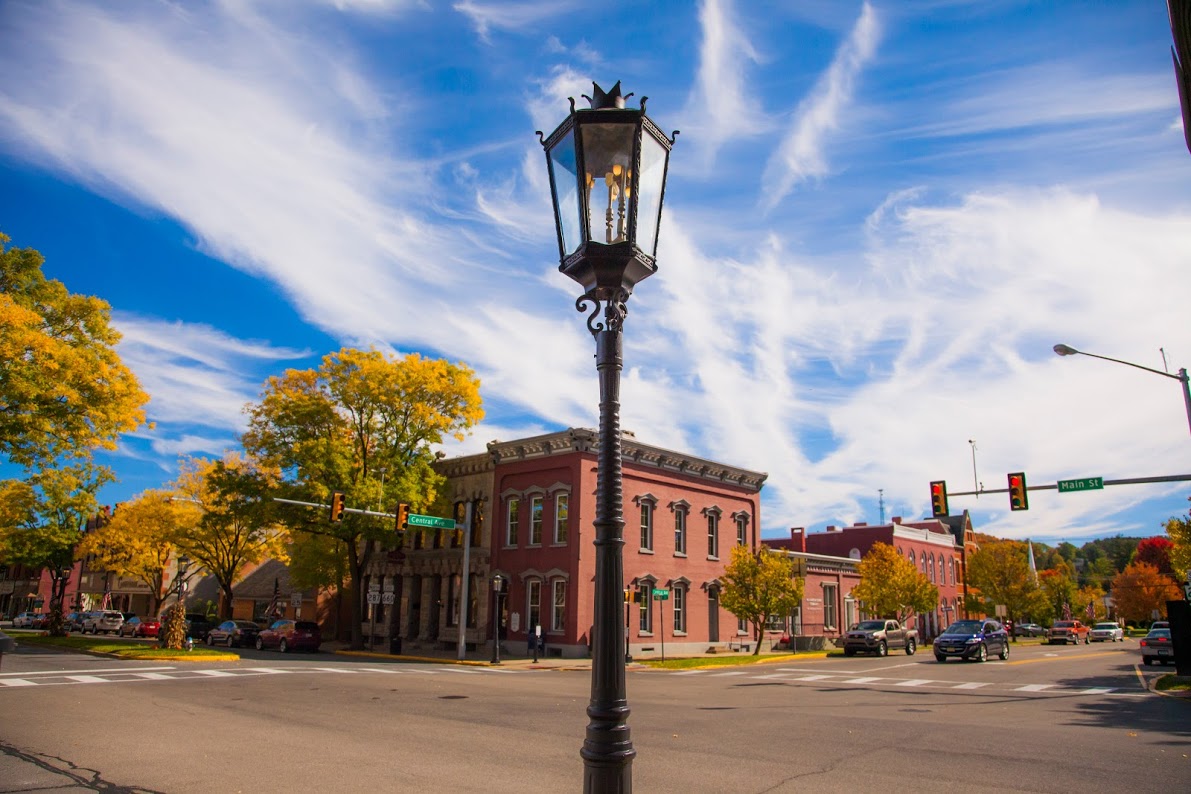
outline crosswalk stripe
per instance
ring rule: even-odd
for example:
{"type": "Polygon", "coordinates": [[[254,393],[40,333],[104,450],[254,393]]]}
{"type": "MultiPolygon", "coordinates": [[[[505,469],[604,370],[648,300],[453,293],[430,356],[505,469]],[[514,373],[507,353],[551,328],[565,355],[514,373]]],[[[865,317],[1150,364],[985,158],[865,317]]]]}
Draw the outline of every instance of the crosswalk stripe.
{"type": "Polygon", "coordinates": [[[903,681],[897,683],[896,686],[912,687],[935,683],[934,681],[927,679],[911,679],[903,681]]]}
{"type": "Polygon", "coordinates": [[[883,680],[879,677],[859,677],[861,678],[847,679],[842,683],[855,684],[863,684],[883,680]]]}
{"type": "Polygon", "coordinates": [[[1097,687],[1093,687],[1078,692],[1078,694],[1090,695],[1097,694],[1106,694],[1114,691],[1115,688],[1097,687]]]}
{"type": "Polygon", "coordinates": [[[1049,684],[1030,684],[1015,689],[1015,691],[1020,691],[1037,692],[1052,688],[1053,685],[1049,684]]]}
{"type": "Polygon", "coordinates": [[[312,670],[334,673],[347,674],[358,674],[358,670],[353,669],[335,668],[325,667],[313,667],[312,670]]]}
{"type": "Polygon", "coordinates": [[[171,680],[173,676],[155,672],[135,672],[134,675],[140,678],[154,680],[171,680]]]}
{"type": "Polygon", "coordinates": [[[211,677],[233,677],[237,674],[222,670],[196,670],[195,673],[199,675],[211,677]]]}
{"type": "Polygon", "coordinates": [[[801,676],[790,680],[799,681],[816,681],[828,679],[832,677],[828,675],[811,675],[807,676],[801,676]]]}
{"type": "Polygon", "coordinates": [[[735,676],[745,675],[749,674],[745,671],[731,671],[729,672],[724,672],[714,673],[712,677],[726,677],[735,676]]]}
{"type": "Polygon", "coordinates": [[[112,679],[108,679],[92,675],[67,675],[65,678],[81,683],[101,683],[108,682],[112,679]]]}
{"type": "Polygon", "coordinates": [[[963,689],[968,690],[980,688],[990,685],[984,682],[968,682],[966,683],[959,684],[954,687],[956,689],[963,689]]]}
{"type": "Polygon", "coordinates": [[[0,685],[9,687],[38,686],[36,682],[18,678],[10,678],[8,679],[0,679],[0,685]]]}

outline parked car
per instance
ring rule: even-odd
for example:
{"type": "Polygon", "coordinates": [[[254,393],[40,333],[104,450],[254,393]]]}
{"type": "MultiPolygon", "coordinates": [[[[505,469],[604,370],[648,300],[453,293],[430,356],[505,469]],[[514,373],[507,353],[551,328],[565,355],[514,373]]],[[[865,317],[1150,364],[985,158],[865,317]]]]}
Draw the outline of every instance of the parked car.
{"type": "Polygon", "coordinates": [[[998,621],[990,620],[961,620],[953,623],[938,637],[934,640],[933,649],[937,661],[941,663],[952,657],[981,662],[985,661],[991,652],[998,654],[1000,659],[1007,660],[1010,652],[1009,634],[998,621]]]}
{"type": "Polygon", "coordinates": [[[1163,620],[1158,620],[1160,621],[1155,621],[1151,624],[1150,629],[1165,629],[1169,630],[1170,626],[1169,621],[1163,620]]]}
{"type": "Polygon", "coordinates": [[[64,619],[64,628],[68,631],[74,631],[81,632],[83,627],[82,620],[85,613],[76,611],[68,614],[64,619]]]}
{"type": "Polygon", "coordinates": [[[118,633],[124,621],[124,613],[108,610],[98,610],[85,613],[82,623],[83,623],[82,633],[91,633],[97,635],[101,633],[118,633]]]}
{"type": "Polygon", "coordinates": [[[1041,637],[1046,635],[1047,629],[1039,624],[1033,623],[1022,623],[1013,625],[1013,636],[1018,637],[1041,637]]]}
{"type": "Polygon", "coordinates": [[[1089,641],[1097,641],[1124,642],[1124,631],[1116,622],[1102,622],[1094,624],[1089,634],[1089,641]]]}
{"type": "Polygon", "coordinates": [[[14,617],[12,624],[14,628],[35,628],[35,623],[49,618],[45,613],[31,612],[26,611],[20,613],[14,617]]]}
{"type": "Polygon", "coordinates": [[[227,620],[214,627],[206,635],[206,645],[211,646],[219,644],[229,647],[251,647],[255,645],[257,637],[261,630],[260,626],[253,622],[245,620],[227,620]]]}
{"type": "Polygon", "coordinates": [[[203,613],[185,613],[186,636],[196,641],[205,641],[208,632],[214,627],[215,623],[203,613]]]}
{"type": "Polygon", "coordinates": [[[160,631],[160,620],[153,618],[145,618],[132,614],[131,617],[127,617],[118,632],[119,636],[140,637],[157,637],[160,631]]]}
{"type": "Polygon", "coordinates": [[[274,622],[270,627],[259,632],[254,645],[259,650],[266,648],[276,647],[283,653],[294,650],[318,651],[321,641],[321,631],[317,623],[309,621],[299,621],[283,619],[274,622]]]}
{"type": "Polygon", "coordinates": [[[1061,620],[1055,622],[1047,634],[1048,644],[1059,643],[1067,644],[1068,642],[1079,643],[1081,639],[1086,644],[1090,642],[1089,627],[1077,620],[1061,620]]]}
{"type": "Polygon", "coordinates": [[[1157,661],[1162,664],[1175,662],[1170,629],[1151,629],[1151,631],[1139,642],[1143,663],[1148,666],[1157,661]]]}

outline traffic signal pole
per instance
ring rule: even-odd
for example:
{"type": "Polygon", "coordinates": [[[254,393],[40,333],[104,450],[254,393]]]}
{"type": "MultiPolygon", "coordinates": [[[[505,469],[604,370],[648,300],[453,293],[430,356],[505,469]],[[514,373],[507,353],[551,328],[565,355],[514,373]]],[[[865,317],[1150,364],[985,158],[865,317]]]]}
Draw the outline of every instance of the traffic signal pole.
{"type": "MultiPolygon", "coordinates": [[[[1191,473],[1182,475],[1174,475],[1106,480],[1102,481],[1104,486],[1115,485],[1125,485],[1170,482],[1191,481],[1191,473]]],[[[1009,487],[1002,489],[982,489],[978,491],[958,492],[950,492],[948,496],[975,496],[989,494],[1011,493],[1009,487]]],[[[1027,491],[1058,490],[1060,486],[1056,483],[1043,485],[1027,485],[1027,491]]]]}

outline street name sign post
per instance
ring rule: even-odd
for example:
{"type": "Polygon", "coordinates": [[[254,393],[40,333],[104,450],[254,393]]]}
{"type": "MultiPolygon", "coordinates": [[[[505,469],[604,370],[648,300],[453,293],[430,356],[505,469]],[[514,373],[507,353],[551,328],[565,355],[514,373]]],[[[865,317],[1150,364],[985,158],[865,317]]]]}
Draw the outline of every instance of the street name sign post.
{"type": "Polygon", "coordinates": [[[1087,478],[1066,480],[1059,480],[1057,483],[1059,492],[1062,493],[1089,490],[1101,490],[1105,487],[1103,477],[1091,477],[1087,478]]]}
{"type": "Polygon", "coordinates": [[[444,529],[456,529],[456,521],[452,518],[446,518],[412,513],[408,515],[408,526],[413,527],[444,529]]]}
{"type": "MultiPolygon", "coordinates": [[[[661,658],[664,663],[665,659],[664,636],[664,604],[659,604],[659,620],[661,625],[659,627],[659,633],[661,640],[661,658]]],[[[653,588],[652,595],[654,600],[663,602],[669,599],[670,595],[669,589],[659,588],[653,588]]]]}

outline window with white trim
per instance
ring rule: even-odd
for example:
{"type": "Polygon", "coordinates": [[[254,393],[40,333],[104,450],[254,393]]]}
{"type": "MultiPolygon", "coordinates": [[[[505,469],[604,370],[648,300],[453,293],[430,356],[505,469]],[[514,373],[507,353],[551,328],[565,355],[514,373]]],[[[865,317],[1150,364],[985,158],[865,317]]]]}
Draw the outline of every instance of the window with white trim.
{"type": "Polygon", "coordinates": [[[678,584],[671,587],[671,599],[673,619],[673,631],[677,634],[681,634],[686,632],[686,589],[684,585],[678,584]]]}
{"type": "Polygon", "coordinates": [[[718,526],[719,516],[718,512],[707,512],[707,527],[708,545],[707,556],[713,558],[718,558],[718,541],[719,537],[718,530],[718,526]]]}
{"type": "Polygon", "coordinates": [[[680,505],[675,507],[675,554],[686,555],[686,524],[688,508],[680,505]]]}
{"type": "Polygon", "coordinates": [[[748,531],[747,533],[748,523],[747,516],[743,515],[738,515],[735,520],[736,526],[736,543],[740,546],[748,546],[748,531]]]}
{"type": "Polygon", "coordinates": [[[532,634],[541,622],[542,581],[538,579],[531,579],[527,581],[527,614],[528,618],[526,626],[526,631],[532,634]]]}
{"type": "Polygon", "coordinates": [[[653,516],[654,506],[650,501],[640,501],[640,549],[649,551],[653,551],[653,516]]]}
{"type": "Polygon", "coordinates": [[[822,584],[823,596],[823,603],[824,629],[837,629],[837,586],[834,584],[822,584]]]}
{"type": "Polygon", "coordinates": [[[559,493],[555,495],[555,515],[553,543],[557,545],[562,545],[567,543],[568,536],[569,516],[569,495],[564,493],[559,493]]]}
{"type": "Polygon", "coordinates": [[[649,634],[653,632],[652,622],[652,594],[653,584],[650,580],[638,584],[639,618],[639,632],[649,634]]]}
{"type": "Polygon", "coordinates": [[[514,547],[518,544],[518,534],[520,502],[519,498],[512,497],[507,500],[506,513],[506,531],[505,546],[514,547]]]}
{"type": "Polygon", "coordinates": [[[567,582],[563,579],[555,579],[552,584],[553,592],[551,630],[556,632],[563,631],[565,627],[566,597],[567,582]]]}
{"type": "Polygon", "coordinates": [[[529,545],[534,546],[541,545],[542,541],[544,500],[542,496],[533,496],[530,503],[531,525],[529,545]]]}

